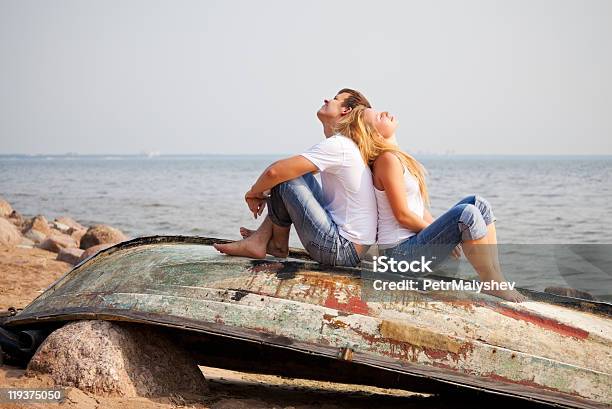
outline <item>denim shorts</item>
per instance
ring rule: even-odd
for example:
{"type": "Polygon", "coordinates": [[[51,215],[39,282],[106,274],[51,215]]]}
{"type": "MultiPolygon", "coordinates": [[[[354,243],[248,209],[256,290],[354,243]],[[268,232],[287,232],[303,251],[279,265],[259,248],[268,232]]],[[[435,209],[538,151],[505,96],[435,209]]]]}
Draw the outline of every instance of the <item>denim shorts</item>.
{"type": "Polygon", "coordinates": [[[484,237],[487,233],[487,226],[496,220],[489,202],[479,196],[473,195],[466,197],[457,203],[450,209],[435,220],[429,226],[402,242],[389,248],[379,250],[380,254],[399,261],[404,260],[408,261],[417,260],[422,256],[432,261],[431,266],[435,267],[448,258],[454,248],[464,240],[475,240],[484,237]]]}
{"type": "Polygon", "coordinates": [[[310,256],[316,261],[324,265],[356,267],[360,261],[359,257],[352,242],[340,235],[338,227],[324,207],[324,197],[320,185],[313,174],[309,173],[302,176],[279,184],[271,189],[271,194],[267,201],[268,215],[273,223],[279,226],[288,227],[293,224],[302,244],[310,256]]]}

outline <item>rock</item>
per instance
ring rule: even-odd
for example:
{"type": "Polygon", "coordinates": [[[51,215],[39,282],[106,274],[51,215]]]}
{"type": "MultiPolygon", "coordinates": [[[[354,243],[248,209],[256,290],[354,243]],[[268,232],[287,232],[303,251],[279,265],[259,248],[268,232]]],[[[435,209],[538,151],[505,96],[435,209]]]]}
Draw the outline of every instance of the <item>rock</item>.
{"type": "Polygon", "coordinates": [[[68,231],[68,234],[76,241],[78,246],[80,247],[80,241],[82,237],[83,237],[87,230],[88,229],[76,229],[71,227],[68,231]]]}
{"type": "Polygon", "coordinates": [[[100,245],[93,246],[84,251],[78,261],[80,264],[80,262],[89,258],[95,255],[99,252],[103,250],[112,246],[114,245],[112,244],[98,244],[100,245]]]}
{"type": "Polygon", "coordinates": [[[57,253],[63,248],[76,247],[76,242],[71,236],[59,233],[49,236],[41,243],[36,247],[57,253]]]}
{"type": "Polygon", "coordinates": [[[5,200],[1,197],[0,198],[0,217],[8,217],[13,211],[12,206],[5,200]]]}
{"type": "Polygon", "coordinates": [[[108,244],[106,243],[115,244],[127,240],[127,237],[119,230],[107,225],[97,225],[90,227],[80,241],[80,249],[87,249],[95,245],[102,244],[108,244]]]}
{"type": "Polygon", "coordinates": [[[79,248],[74,247],[70,248],[61,248],[56,259],[57,260],[66,262],[72,265],[78,264],[80,258],[85,251],[79,248]]]}
{"type": "Polygon", "coordinates": [[[43,233],[37,230],[34,230],[30,229],[25,232],[24,236],[29,239],[33,241],[35,244],[39,244],[43,242],[46,238],[47,236],[43,233]]]}
{"type": "Polygon", "coordinates": [[[7,217],[8,220],[12,223],[13,223],[21,232],[24,225],[24,220],[21,214],[14,210],[7,217]]]}
{"type": "Polygon", "coordinates": [[[51,221],[51,227],[56,230],[60,231],[62,233],[69,234],[69,229],[70,231],[71,227],[67,225],[57,221],[53,221],[52,223],[51,221]]]}
{"type": "Polygon", "coordinates": [[[17,245],[21,242],[22,238],[21,232],[16,228],[11,222],[4,218],[0,218],[0,244],[11,246],[17,245]]]}
{"type": "Polygon", "coordinates": [[[62,216],[62,217],[57,218],[56,217],[55,222],[60,223],[74,229],[75,230],[87,230],[87,228],[74,220],[74,219],[71,218],[66,216],[62,216]]]}
{"type": "Polygon", "coordinates": [[[41,215],[37,215],[37,216],[33,218],[26,221],[23,232],[30,230],[36,230],[43,233],[47,236],[51,234],[51,230],[49,226],[48,222],[45,217],[41,215]]]}
{"type": "Polygon", "coordinates": [[[19,244],[19,246],[23,247],[32,248],[34,247],[36,243],[32,240],[26,237],[22,237],[21,241],[19,244]]]}
{"type": "Polygon", "coordinates": [[[28,366],[26,375],[48,374],[57,387],[76,387],[83,391],[104,396],[142,397],[168,396],[172,394],[187,393],[203,394],[208,391],[205,378],[188,351],[177,347],[165,333],[156,328],[147,326],[94,320],[70,323],[52,333],[38,349],[28,366]]]}

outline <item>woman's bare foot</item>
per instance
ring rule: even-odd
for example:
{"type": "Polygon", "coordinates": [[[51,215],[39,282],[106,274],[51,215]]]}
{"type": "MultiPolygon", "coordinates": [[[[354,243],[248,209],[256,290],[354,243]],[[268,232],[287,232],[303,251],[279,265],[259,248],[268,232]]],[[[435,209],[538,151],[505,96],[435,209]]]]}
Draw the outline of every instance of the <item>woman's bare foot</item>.
{"type": "MultiPolygon", "coordinates": [[[[284,258],[288,257],[289,250],[287,246],[279,246],[275,243],[273,239],[268,242],[266,250],[267,254],[280,258],[284,258]]],[[[249,229],[245,227],[240,227],[240,233],[244,240],[245,239],[253,235],[257,231],[249,229]]]]}
{"type": "Polygon", "coordinates": [[[513,302],[519,303],[528,300],[528,298],[524,296],[516,290],[482,290],[482,293],[484,293],[513,302]]]}

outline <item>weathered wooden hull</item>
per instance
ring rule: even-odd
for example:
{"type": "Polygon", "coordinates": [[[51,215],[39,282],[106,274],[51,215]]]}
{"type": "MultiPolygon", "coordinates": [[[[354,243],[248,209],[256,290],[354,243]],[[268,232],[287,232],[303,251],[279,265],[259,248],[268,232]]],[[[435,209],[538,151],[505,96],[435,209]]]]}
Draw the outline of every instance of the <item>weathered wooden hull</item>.
{"type": "Polygon", "coordinates": [[[363,301],[362,296],[364,282],[358,269],[323,269],[316,263],[303,260],[281,261],[276,259],[258,260],[222,256],[212,249],[209,238],[159,237],[132,240],[109,249],[73,269],[17,315],[6,320],[4,325],[10,328],[25,327],[43,322],[93,318],[128,320],[184,328],[345,360],[403,374],[569,407],[606,407],[612,403],[612,322],[609,305],[586,302],[563,304],[535,301],[513,304],[480,294],[414,291],[399,293],[396,298],[383,301],[363,301]]]}

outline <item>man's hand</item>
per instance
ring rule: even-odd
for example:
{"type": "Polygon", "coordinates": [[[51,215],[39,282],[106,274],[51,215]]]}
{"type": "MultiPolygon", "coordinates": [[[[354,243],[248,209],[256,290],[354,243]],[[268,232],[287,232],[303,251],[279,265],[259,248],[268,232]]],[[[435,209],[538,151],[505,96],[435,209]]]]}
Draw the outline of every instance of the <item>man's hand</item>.
{"type": "Polygon", "coordinates": [[[261,215],[266,205],[266,196],[262,193],[256,194],[249,190],[245,195],[245,200],[250,210],[253,214],[255,219],[260,215],[261,215]]]}

